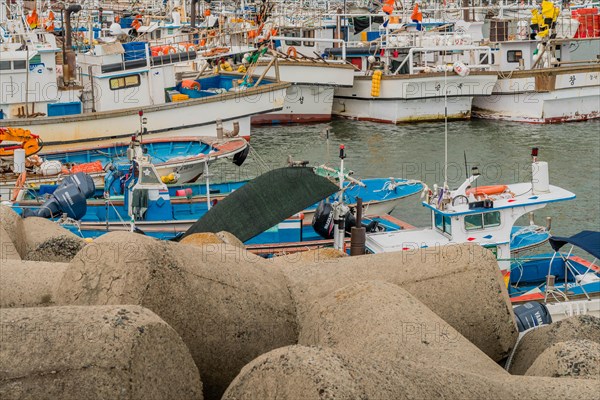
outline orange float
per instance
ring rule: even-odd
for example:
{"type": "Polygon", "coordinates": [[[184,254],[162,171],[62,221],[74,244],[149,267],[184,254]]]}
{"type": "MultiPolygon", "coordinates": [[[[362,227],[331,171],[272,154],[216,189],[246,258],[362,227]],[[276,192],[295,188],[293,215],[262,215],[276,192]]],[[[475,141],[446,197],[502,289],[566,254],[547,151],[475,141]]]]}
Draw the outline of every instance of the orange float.
{"type": "Polygon", "coordinates": [[[493,185],[489,186],[481,186],[474,188],[468,189],[466,192],[467,196],[472,194],[477,197],[486,196],[496,195],[504,193],[508,190],[508,186],[504,185],[493,185]]]}
{"type": "Polygon", "coordinates": [[[183,88],[200,91],[201,90],[201,86],[199,82],[192,80],[183,80],[181,84],[182,89],[183,88]]]}

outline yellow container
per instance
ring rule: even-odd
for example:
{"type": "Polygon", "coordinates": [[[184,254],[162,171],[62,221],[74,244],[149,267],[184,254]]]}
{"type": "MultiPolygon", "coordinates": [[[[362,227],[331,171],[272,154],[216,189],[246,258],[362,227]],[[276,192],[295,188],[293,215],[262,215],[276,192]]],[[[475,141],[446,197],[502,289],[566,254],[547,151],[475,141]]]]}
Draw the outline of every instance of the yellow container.
{"type": "Polygon", "coordinates": [[[189,99],[189,95],[183,94],[176,94],[172,95],[172,101],[175,102],[184,101],[189,99]]]}

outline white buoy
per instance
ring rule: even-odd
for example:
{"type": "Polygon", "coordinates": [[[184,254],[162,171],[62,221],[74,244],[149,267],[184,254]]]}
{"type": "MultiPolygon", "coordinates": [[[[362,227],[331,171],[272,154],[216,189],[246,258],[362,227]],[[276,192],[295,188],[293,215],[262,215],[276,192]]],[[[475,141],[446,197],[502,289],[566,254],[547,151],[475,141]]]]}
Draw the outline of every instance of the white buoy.
{"type": "Polygon", "coordinates": [[[548,163],[544,161],[537,161],[532,164],[532,188],[533,194],[548,193],[549,191],[549,176],[548,163]]]}
{"type": "Polygon", "coordinates": [[[49,160],[44,162],[43,162],[40,168],[41,171],[43,176],[47,176],[56,175],[62,172],[62,165],[60,161],[56,160],[49,160]]]}
{"type": "Polygon", "coordinates": [[[13,167],[14,173],[19,174],[25,171],[25,150],[23,149],[15,149],[14,152],[14,165],[13,167]]]}

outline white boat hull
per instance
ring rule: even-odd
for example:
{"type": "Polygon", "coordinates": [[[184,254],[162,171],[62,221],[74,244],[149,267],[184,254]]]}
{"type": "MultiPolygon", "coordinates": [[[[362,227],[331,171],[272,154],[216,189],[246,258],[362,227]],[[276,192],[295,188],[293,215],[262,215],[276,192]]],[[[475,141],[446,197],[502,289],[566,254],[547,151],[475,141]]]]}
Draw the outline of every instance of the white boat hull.
{"type": "MultiPolygon", "coordinates": [[[[252,116],[252,124],[323,122],[331,120],[334,87],[352,87],[354,79],[354,69],[351,65],[321,61],[282,61],[278,63],[280,80],[292,83],[287,92],[282,110],[270,113],[252,116]]],[[[265,72],[267,65],[263,63],[255,67],[254,74],[258,75],[265,72]]],[[[273,65],[266,73],[267,78],[276,79],[275,67],[273,65]]]]}
{"type": "Polygon", "coordinates": [[[304,85],[303,84],[289,86],[287,92],[282,110],[269,113],[255,115],[251,117],[251,123],[257,125],[263,124],[296,123],[327,122],[331,120],[332,116],[332,107],[334,91],[334,87],[304,85]]]}
{"type": "Polygon", "coordinates": [[[491,96],[476,98],[473,102],[473,116],[479,118],[505,120],[534,123],[552,123],[578,121],[600,118],[600,71],[596,68],[583,68],[573,69],[573,68],[546,70],[538,72],[515,72],[507,77],[499,79],[491,96]]]}
{"type": "Polygon", "coordinates": [[[466,77],[461,77],[452,73],[446,77],[442,74],[433,74],[409,76],[404,75],[394,76],[384,76],[381,82],[381,91],[378,97],[371,96],[371,77],[356,77],[354,86],[350,88],[340,88],[336,89],[333,105],[333,114],[338,116],[355,119],[395,123],[418,121],[441,120],[445,119],[446,107],[449,119],[470,119],[472,99],[476,96],[485,96],[490,94],[498,76],[494,74],[473,74],[466,77]],[[447,102],[445,96],[447,90],[447,102]]]}
{"type": "Polygon", "coordinates": [[[93,143],[118,142],[139,132],[140,127],[138,111],[143,110],[147,122],[148,132],[146,138],[162,138],[188,136],[216,137],[216,121],[220,118],[225,129],[232,130],[234,122],[239,122],[241,136],[250,137],[250,119],[252,115],[281,110],[283,105],[288,84],[274,84],[249,90],[242,93],[228,93],[205,98],[145,107],[58,117],[49,117],[2,120],[3,126],[20,127],[27,129],[41,137],[45,144],[45,149],[53,149],[68,148],[76,143],[93,143]]]}

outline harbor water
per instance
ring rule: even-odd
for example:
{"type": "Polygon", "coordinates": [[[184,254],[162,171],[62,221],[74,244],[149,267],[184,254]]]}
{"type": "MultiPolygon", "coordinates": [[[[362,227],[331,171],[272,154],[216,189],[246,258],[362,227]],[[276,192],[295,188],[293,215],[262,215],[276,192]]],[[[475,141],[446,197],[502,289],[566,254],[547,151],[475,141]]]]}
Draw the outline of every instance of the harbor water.
{"type": "MultiPolygon", "coordinates": [[[[600,230],[600,121],[553,125],[539,125],[479,120],[463,121],[448,123],[448,183],[451,188],[459,186],[465,179],[465,154],[469,171],[476,165],[481,175],[476,184],[483,185],[521,182],[531,179],[531,147],[539,147],[539,159],[549,163],[550,184],[562,187],[575,193],[578,197],[572,201],[551,204],[535,213],[535,223],[546,226],[546,217],[552,217],[552,232],[556,235],[572,235],[584,229],[600,230]]],[[[289,154],[296,160],[307,160],[312,165],[326,163],[331,166],[339,166],[339,145],[344,143],[346,151],[345,167],[354,171],[356,178],[394,177],[420,180],[432,187],[436,183],[440,186],[444,180],[444,123],[427,123],[394,125],[335,119],[331,123],[310,125],[285,125],[253,128],[251,144],[268,168],[286,166],[289,154]]],[[[406,200],[391,214],[415,226],[429,225],[429,212],[421,205],[417,195],[406,200]]],[[[242,177],[255,176],[261,171],[254,156],[243,168],[242,177]]],[[[519,223],[528,224],[526,218],[519,223]]]]}

